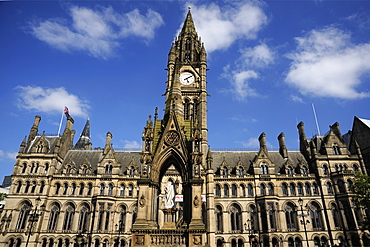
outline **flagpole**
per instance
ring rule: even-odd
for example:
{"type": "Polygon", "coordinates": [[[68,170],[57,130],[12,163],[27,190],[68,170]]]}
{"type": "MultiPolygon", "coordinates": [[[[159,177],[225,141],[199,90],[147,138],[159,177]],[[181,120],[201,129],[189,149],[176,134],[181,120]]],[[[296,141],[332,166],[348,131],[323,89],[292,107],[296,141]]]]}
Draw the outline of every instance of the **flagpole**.
{"type": "Polygon", "coordinates": [[[58,132],[58,136],[59,136],[62,124],[64,112],[64,111],[63,109],[62,113],[59,126],[58,132]]]}

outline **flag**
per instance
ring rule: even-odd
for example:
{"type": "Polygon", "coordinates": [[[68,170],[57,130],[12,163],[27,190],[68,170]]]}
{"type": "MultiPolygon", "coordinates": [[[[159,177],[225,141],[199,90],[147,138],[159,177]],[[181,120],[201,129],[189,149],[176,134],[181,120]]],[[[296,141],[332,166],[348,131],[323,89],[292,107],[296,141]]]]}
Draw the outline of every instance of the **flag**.
{"type": "Polygon", "coordinates": [[[67,106],[65,106],[64,109],[64,114],[67,116],[69,116],[69,111],[67,106]]]}

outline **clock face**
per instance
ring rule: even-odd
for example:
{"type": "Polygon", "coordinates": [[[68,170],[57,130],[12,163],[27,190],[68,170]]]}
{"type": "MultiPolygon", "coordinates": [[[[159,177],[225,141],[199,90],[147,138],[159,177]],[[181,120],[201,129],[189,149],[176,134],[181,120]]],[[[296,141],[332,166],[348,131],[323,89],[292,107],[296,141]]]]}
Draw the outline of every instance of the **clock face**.
{"type": "Polygon", "coordinates": [[[181,73],[179,78],[181,83],[184,85],[189,85],[193,83],[195,79],[193,74],[189,72],[185,72],[181,73]]]}

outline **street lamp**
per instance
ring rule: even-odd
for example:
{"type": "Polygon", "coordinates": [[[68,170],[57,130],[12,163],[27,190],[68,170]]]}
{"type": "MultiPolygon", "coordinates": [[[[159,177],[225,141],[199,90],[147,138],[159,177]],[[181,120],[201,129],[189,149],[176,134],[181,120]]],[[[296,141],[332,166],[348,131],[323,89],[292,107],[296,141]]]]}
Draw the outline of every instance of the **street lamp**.
{"type": "Polygon", "coordinates": [[[310,222],[307,220],[306,222],[305,217],[306,216],[308,215],[304,214],[303,209],[303,199],[301,198],[299,198],[298,202],[300,206],[301,210],[301,215],[298,216],[302,216],[301,225],[302,223],[304,227],[305,235],[306,239],[307,247],[309,247],[309,245],[307,233],[306,224],[310,222]]]}
{"type": "MultiPolygon", "coordinates": [[[[30,239],[31,233],[32,235],[32,230],[34,222],[35,221],[36,221],[37,212],[37,208],[39,205],[41,201],[41,199],[39,196],[35,201],[35,209],[33,215],[32,214],[30,221],[31,219],[31,224],[29,230],[26,243],[25,247],[27,247],[30,239]]],[[[31,209],[32,207],[32,202],[31,204],[31,209]]]]}

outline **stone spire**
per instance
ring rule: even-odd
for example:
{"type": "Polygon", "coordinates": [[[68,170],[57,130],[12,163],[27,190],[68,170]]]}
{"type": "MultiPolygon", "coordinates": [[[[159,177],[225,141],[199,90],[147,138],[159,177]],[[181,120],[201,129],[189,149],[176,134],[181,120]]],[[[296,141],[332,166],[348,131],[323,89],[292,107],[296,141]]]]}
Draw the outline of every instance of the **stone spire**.
{"type": "Polygon", "coordinates": [[[90,118],[87,119],[89,120],[87,120],[83,130],[78,141],[77,142],[74,147],[74,149],[90,150],[91,149],[90,134],[90,118]]]}

